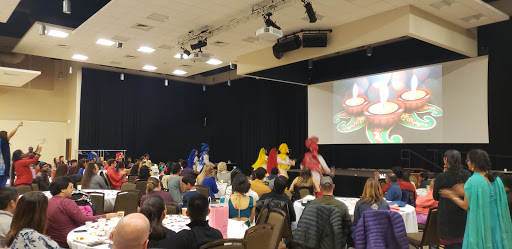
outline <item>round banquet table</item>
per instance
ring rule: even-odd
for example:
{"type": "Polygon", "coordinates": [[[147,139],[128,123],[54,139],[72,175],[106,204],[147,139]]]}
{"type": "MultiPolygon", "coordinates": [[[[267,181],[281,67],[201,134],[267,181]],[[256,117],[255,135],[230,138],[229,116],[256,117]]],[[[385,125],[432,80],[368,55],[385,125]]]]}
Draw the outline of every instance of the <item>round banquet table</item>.
{"type": "MultiPolygon", "coordinates": [[[[71,231],[67,236],[67,242],[70,249],[107,249],[112,242],[109,240],[111,229],[109,226],[109,221],[107,220],[105,227],[106,232],[101,232],[96,229],[98,224],[97,222],[93,222],[93,228],[85,232],[82,231],[87,230],[85,225],[79,227],[71,231]],[[92,246],[96,241],[99,245],[92,246]]],[[[182,230],[187,230],[191,229],[186,225],[191,222],[188,217],[180,215],[167,215],[162,224],[167,228],[177,233],[182,230]]],[[[228,238],[243,238],[248,227],[241,222],[230,219],[228,221],[228,238]]]]}
{"type": "MultiPolygon", "coordinates": [[[[406,231],[408,233],[417,233],[418,231],[416,212],[414,207],[410,205],[406,205],[405,207],[400,207],[399,213],[401,214],[403,219],[405,223],[406,231]]],[[[335,199],[342,202],[349,208],[349,213],[353,218],[355,206],[359,199],[355,198],[335,197],[335,199]]],[[[294,202],[294,208],[296,215],[296,220],[298,221],[305,207],[302,204],[300,200],[294,202]]],[[[315,198],[312,196],[308,196],[304,198],[311,200],[315,198]]]]}
{"type": "MultiPolygon", "coordinates": [[[[97,192],[104,193],[104,213],[108,213],[112,212],[117,195],[118,192],[121,192],[118,190],[113,190],[95,189],[82,189],[82,191],[87,193],[90,192],[97,192]]],[[[53,197],[52,196],[50,192],[51,191],[43,191],[44,194],[49,198],[53,197]]]]}

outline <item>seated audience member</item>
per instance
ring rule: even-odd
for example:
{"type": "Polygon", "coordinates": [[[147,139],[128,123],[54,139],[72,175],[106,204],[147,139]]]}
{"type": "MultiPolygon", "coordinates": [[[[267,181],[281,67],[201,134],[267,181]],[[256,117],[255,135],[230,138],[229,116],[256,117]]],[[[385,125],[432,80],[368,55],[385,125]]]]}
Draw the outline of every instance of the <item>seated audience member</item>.
{"type": "Polygon", "coordinates": [[[97,164],[93,163],[88,163],[87,167],[83,175],[82,180],[82,189],[108,189],[108,187],[103,177],[97,175],[99,170],[97,164]]]}
{"type": "Polygon", "coordinates": [[[212,200],[216,197],[215,196],[214,194],[218,193],[219,190],[218,190],[215,178],[213,175],[213,170],[210,165],[205,165],[202,172],[198,175],[197,180],[197,184],[200,185],[204,186],[209,188],[210,197],[212,200]]]}
{"type": "MultiPolygon", "coordinates": [[[[241,174],[245,176],[241,170],[236,168],[231,171],[231,183],[233,183],[235,177],[239,174],[241,174]]],[[[253,197],[253,198],[256,202],[259,198],[258,194],[254,191],[250,189],[249,190],[247,193],[244,193],[249,196],[253,197]]],[[[225,196],[226,195],[229,199],[229,196],[233,193],[232,186],[233,185],[231,185],[226,188],[225,196]]]]}
{"type": "Polygon", "coordinates": [[[229,171],[227,171],[227,164],[224,162],[219,162],[217,166],[218,171],[217,174],[217,180],[221,182],[227,183],[229,186],[231,183],[231,176],[229,171]]]}
{"type": "Polygon", "coordinates": [[[40,156],[39,153],[41,147],[38,146],[36,150],[36,155],[34,156],[30,155],[29,157],[25,157],[25,154],[20,150],[14,151],[12,157],[12,161],[16,175],[16,178],[14,182],[14,186],[30,186],[33,182],[33,175],[31,170],[30,165],[35,164],[38,160],[40,156]]]}
{"type": "Polygon", "coordinates": [[[189,168],[188,165],[187,161],[180,159],[179,161],[180,167],[181,165],[182,170],[180,174],[180,176],[184,177],[185,176],[189,174],[194,174],[198,175],[200,173],[196,171],[195,172],[193,168],[189,168]]]}
{"type": "MultiPolygon", "coordinates": [[[[273,183],[274,182],[272,191],[269,193],[263,194],[257,203],[257,207],[259,206],[263,206],[263,203],[267,200],[276,200],[281,201],[287,204],[290,220],[292,222],[296,221],[296,216],[292,201],[290,199],[284,192],[287,186],[287,182],[288,180],[286,177],[282,176],[278,176],[278,177],[273,179],[273,183]]],[[[255,217],[257,217],[260,210],[257,208],[255,217]]],[[[273,168],[272,170],[276,169],[277,171],[277,168],[273,168]]]]}
{"type": "Polygon", "coordinates": [[[191,197],[195,195],[200,194],[197,190],[195,186],[196,181],[196,177],[195,174],[190,174],[183,177],[182,181],[184,186],[184,190],[186,191],[183,196],[182,203],[179,209],[183,208],[187,208],[188,202],[191,197]]]}
{"type": "Polygon", "coordinates": [[[54,174],[54,178],[60,177],[62,176],[66,176],[68,171],[69,171],[69,167],[65,164],[63,164],[59,163],[57,166],[55,176],[54,174]]]}
{"type": "Polygon", "coordinates": [[[181,177],[179,176],[181,169],[180,165],[174,162],[170,164],[170,168],[171,176],[168,178],[167,182],[167,187],[168,191],[171,195],[176,203],[178,203],[182,201],[181,188],[181,177]]]}
{"type": "Polygon", "coordinates": [[[69,167],[68,171],[67,176],[69,176],[73,175],[78,174],[79,169],[78,168],[78,161],[76,159],[72,159],[74,160],[71,160],[71,165],[69,167]]]}
{"type": "Polygon", "coordinates": [[[315,179],[314,179],[312,175],[311,170],[309,167],[302,167],[301,171],[299,176],[295,178],[290,187],[290,190],[293,194],[293,198],[294,200],[301,199],[301,197],[299,191],[302,189],[308,189],[311,196],[312,195],[316,192],[319,192],[319,186],[315,179]]]}
{"type": "Polygon", "coordinates": [[[208,200],[205,196],[198,194],[200,195],[195,195],[190,198],[188,204],[188,208],[186,212],[191,221],[188,225],[192,230],[183,230],[177,233],[174,242],[175,248],[184,249],[198,249],[205,244],[217,240],[224,239],[220,231],[214,228],[210,227],[206,218],[209,213],[209,204],[208,200]]]}
{"type": "Polygon", "coordinates": [[[113,159],[108,159],[110,160],[106,161],[107,166],[106,164],[103,169],[103,170],[107,170],[107,172],[109,168],[116,168],[117,166],[117,161],[113,159]]]}
{"type": "Polygon", "coordinates": [[[322,197],[316,199],[310,202],[311,203],[321,205],[325,205],[332,206],[336,208],[341,212],[343,219],[343,228],[344,236],[348,236],[351,228],[352,223],[348,208],[344,203],[335,199],[333,193],[335,186],[331,177],[325,176],[320,179],[320,188],[322,195],[322,197]]]}
{"type": "Polygon", "coordinates": [[[388,203],[384,198],[383,192],[379,182],[375,178],[370,178],[366,181],[362,195],[360,199],[356,204],[354,211],[354,219],[353,223],[352,230],[354,230],[359,220],[364,212],[371,210],[390,210],[388,203]]]}
{"type": "MultiPolygon", "coordinates": [[[[252,197],[245,194],[250,189],[251,185],[248,181],[247,177],[243,175],[239,174],[235,178],[232,185],[233,191],[228,202],[229,210],[229,218],[231,218],[240,221],[244,221],[248,227],[254,221],[255,213],[255,205],[256,201],[252,197]]],[[[263,169],[262,167],[257,169],[263,169]]]]}
{"type": "MultiPolygon", "coordinates": [[[[392,167],[392,172],[396,175],[398,184],[400,189],[405,190],[413,191],[415,194],[416,189],[414,185],[408,181],[405,181],[402,179],[404,174],[402,167],[398,166],[392,167]]],[[[390,186],[390,185],[387,184],[383,186],[382,189],[384,192],[385,194],[390,186]]]]}
{"type": "MultiPolygon", "coordinates": [[[[120,187],[123,181],[125,181],[124,177],[125,177],[126,172],[124,169],[124,165],[122,162],[118,162],[120,163],[114,162],[107,170],[107,175],[110,180],[111,183],[113,188],[120,191],[120,187]],[[115,164],[115,169],[114,167],[115,164]]],[[[111,159],[110,158],[109,163],[111,159]]]]}
{"type": "Polygon", "coordinates": [[[78,170],[78,174],[79,174],[83,175],[85,171],[86,166],[87,164],[86,165],[86,160],[84,159],[80,159],[78,162],[78,166],[77,164],[78,170]]]}
{"type": "Polygon", "coordinates": [[[164,168],[164,173],[161,177],[161,183],[164,189],[164,190],[168,191],[168,180],[170,177],[171,171],[171,167],[170,169],[171,162],[167,162],[166,165],[165,170],[164,168]]]}
{"type": "Polygon", "coordinates": [[[386,175],[386,184],[390,186],[384,196],[384,198],[388,201],[401,201],[402,197],[402,192],[397,181],[398,181],[397,177],[394,173],[390,173],[386,175]]]}
{"type": "Polygon", "coordinates": [[[508,203],[510,214],[512,218],[512,176],[511,174],[507,174],[502,177],[502,181],[504,185],[504,187],[506,191],[508,203]]]}
{"type": "Polygon", "coordinates": [[[5,243],[9,248],[14,249],[28,248],[33,249],[60,249],[58,243],[47,236],[46,235],[48,221],[47,212],[49,199],[41,192],[27,192],[19,200],[16,206],[16,209],[12,218],[12,222],[10,230],[6,236],[5,243]]]}
{"type": "Polygon", "coordinates": [[[85,221],[95,221],[100,218],[105,218],[109,219],[113,217],[119,217],[121,214],[111,213],[105,215],[91,216],[85,216],[80,210],[75,201],[70,199],[73,189],[73,185],[69,177],[56,177],[50,185],[50,192],[52,195],[48,202],[48,235],[58,243],[62,247],[67,248],[68,246],[66,239],[68,233],[72,230],[80,226],[85,225],[85,221]]]}
{"type": "Polygon", "coordinates": [[[140,160],[138,159],[133,163],[135,164],[131,167],[129,175],[138,175],[140,160]]]}
{"type": "Polygon", "coordinates": [[[6,245],[4,240],[11,227],[11,223],[18,199],[18,194],[16,189],[11,187],[4,187],[0,189],[0,247],[5,249],[6,245]]]}
{"type": "Polygon", "coordinates": [[[152,196],[159,196],[163,199],[165,203],[169,203],[174,202],[173,198],[172,198],[171,194],[165,191],[162,191],[162,187],[160,181],[156,178],[152,177],[147,181],[146,192],[147,194],[143,195],[140,201],[140,205],[138,206],[142,207],[144,203],[145,200],[152,196]]]}
{"type": "Polygon", "coordinates": [[[254,171],[254,176],[255,174],[256,179],[251,182],[250,185],[250,189],[251,189],[257,193],[260,199],[262,195],[266,193],[270,193],[272,191],[271,190],[263,181],[267,172],[264,168],[260,167],[254,171]]]}
{"type": "Polygon", "coordinates": [[[110,239],[113,243],[113,249],[147,249],[149,240],[149,235],[151,230],[149,221],[147,217],[140,213],[132,213],[121,219],[116,227],[113,231],[111,235],[110,239]]]}
{"type": "MultiPolygon", "coordinates": [[[[427,172],[421,172],[419,176],[419,179],[418,179],[420,183],[419,186],[419,188],[426,188],[428,184],[429,185],[430,185],[430,181],[428,180],[428,176],[427,172]]],[[[431,188],[433,188],[432,185],[431,188]]]]}
{"type": "Polygon", "coordinates": [[[140,213],[147,217],[150,223],[151,232],[149,236],[148,248],[174,248],[172,247],[176,233],[163,226],[162,222],[166,215],[166,209],[165,200],[161,197],[157,195],[153,195],[146,199],[141,207],[140,213]]]}
{"type": "Polygon", "coordinates": [[[40,168],[40,172],[38,173],[34,179],[34,183],[38,185],[39,191],[47,191],[49,190],[50,178],[51,174],[50,170],[51,166],[50,164],[43,163],[43,164],[40,168]]]}
{"type": "Polygon", "coordinates": [[[279,171],[278,168],[272,168],[271,170],[271,174],[269,175],[264,179],[264,183],[268,185],[268,187],[272,190],[274,187],[274,181],[278,176],[279,171]]]}
{"type": "Polygon", "coordinates": [[[139,173],[137,178],[136,181],[149,181],[147,180],[151,177],[150,172],[150,168],[144,165],[140,167],[139,168],[139,173]]]}
{"type": "Polygon", "coordinates": [[[420,223],[426,223],[427,218],[428,214],[430,208],[437,207],[439,203],[439,201],[434,200],[433,195],[434,188],[433,187],[434,183],[433,179],[430,184],[426,184],[431,186],[430,191],[424,196],[418,197],[416,200],[416,208],[415,208],[417,215],[417,222],[420,223]]]}

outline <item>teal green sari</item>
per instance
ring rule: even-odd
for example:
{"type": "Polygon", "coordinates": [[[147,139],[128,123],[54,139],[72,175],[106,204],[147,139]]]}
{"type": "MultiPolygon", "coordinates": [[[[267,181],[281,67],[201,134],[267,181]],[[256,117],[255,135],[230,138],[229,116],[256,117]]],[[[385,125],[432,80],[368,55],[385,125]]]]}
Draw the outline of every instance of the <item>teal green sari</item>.
{"type": "Polygon", "coordinates": [[[463,244],[463,249],[505,249],[512,248],[512,225],[504,185],[499,177],[492,183],[487,182],[483,176],[475,172],[472,177],[469,178],[464,187],[470,208],[468,212],[463,244]]]}

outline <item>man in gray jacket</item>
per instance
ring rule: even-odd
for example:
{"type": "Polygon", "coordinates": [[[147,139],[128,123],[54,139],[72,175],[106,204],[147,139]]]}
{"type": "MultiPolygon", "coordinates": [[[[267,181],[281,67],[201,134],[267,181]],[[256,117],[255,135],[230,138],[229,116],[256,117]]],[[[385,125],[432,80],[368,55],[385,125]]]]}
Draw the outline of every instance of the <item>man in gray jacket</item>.
{"type": "Polygon", "coordinates": [[[16,189],[11,187],[0,188],[0,248],[5,248],[6,246],[4,242],[5,237],[10,229],[12,218],[16,208],[16,204],[19,198],[16,189]]]}

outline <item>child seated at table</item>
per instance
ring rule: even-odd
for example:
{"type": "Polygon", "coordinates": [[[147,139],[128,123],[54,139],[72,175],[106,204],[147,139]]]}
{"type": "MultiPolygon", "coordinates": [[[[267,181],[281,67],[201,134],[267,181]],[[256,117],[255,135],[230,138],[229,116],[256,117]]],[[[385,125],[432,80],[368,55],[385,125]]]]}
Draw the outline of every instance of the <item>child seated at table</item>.
{"type": "Polygon", "coordinates": [[[439,203],[439,201],[434,200],[433,196],[434,184],[434,180],[433,178],[430,182],[430,191],[424,196],[418,197],[416,200],[416,204],[417,222],[425,224],[427,219],[428,213],[430,208],[437,207],[439,203]]]}

